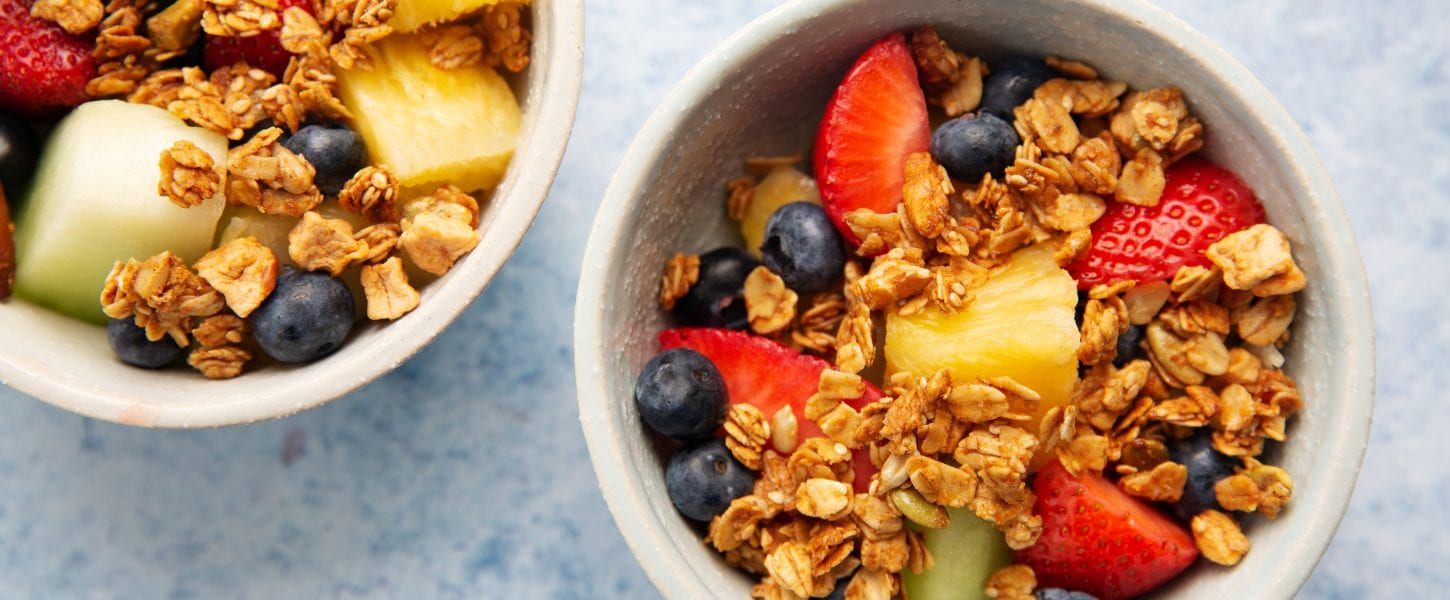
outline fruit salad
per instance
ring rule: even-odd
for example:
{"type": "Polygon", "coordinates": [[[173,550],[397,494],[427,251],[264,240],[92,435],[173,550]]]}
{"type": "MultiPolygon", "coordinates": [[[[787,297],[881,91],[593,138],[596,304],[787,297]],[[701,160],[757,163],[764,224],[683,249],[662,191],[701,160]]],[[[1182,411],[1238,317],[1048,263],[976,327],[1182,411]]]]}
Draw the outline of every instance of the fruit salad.
{"type": "Polygon", "coordinates": [[[104,324],[118,360],[142,368],[163,368],[182,359],[209,378],[235,378],[255,358],[302,364],[325,357],[346,343],[357,322],[399,320],[424,301],[419,289],[447,272],[479,243],[479,208],[503,177],[517,142],[522,114],[509,81],[529,64],[528,0],[177,0],[167,3],[115,0],[0,0],[0,302],[14,295],[78,319],[104,324]]]}
{"type": "Polygon", "coordinates": [[[845,75],[818,125],[812,156],[752,157],[726,187],[726,213],[738,224],[742,245],[677,252],[665,263],[658,300],[673,326],[658,334],[659,352],[639,373],[633,399],[643,422],[672,448],[663,479],[672,503],[729,565],[757,577],[754,598],[1029,598],[1070,600],[1131,598],[1159,589],[1195,564],[1210,570],[1237,564],[1250,550],[1246,516],[1278,517],[1293,494],[1293,479],[1265,451],[1286,438],[1288,420],[1303,406],[1299,390],[1282,366],[1299,291],[1308,284],[1285,234],[1268,223],[1256,195],[1235,174],[1199,155],[1207,132],[1178,88],[1139,89],[1101,75],[1086,62],[1054,56],[975,57],[949,46],[931,27],[885,36],[865,50],[845,75]]]}

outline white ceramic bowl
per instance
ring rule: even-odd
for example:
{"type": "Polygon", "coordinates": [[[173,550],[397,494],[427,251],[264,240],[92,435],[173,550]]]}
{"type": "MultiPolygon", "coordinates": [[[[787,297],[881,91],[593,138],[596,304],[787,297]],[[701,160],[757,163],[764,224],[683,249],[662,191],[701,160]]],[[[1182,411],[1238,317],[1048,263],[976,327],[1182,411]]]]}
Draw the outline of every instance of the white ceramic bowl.
{"type": "Polygon", "coordinates": [[[752,579],[730,568],[700,541],[700,533],[675,512],[663,488],[663,457],[652,446],[631,399],[636,373],[656,351],[655,334],[667,324],[655,301],[661,264],[673,251],[702,251],[738,240],[724,213],[722,189],[745,157],[807,151],[824,106],[847,67],[876,37],[930,23],[958,48],[991,58],[1011,53],[1055,54],[1082,59],[1138,89],[1179,85],[1208,131],[1207,155],[1246,179],[1265,204],[1269,219],[1289,235],[1311,284],[1301,297],[1287,368],[1302,388],[1307,407],[1291,423],[1291,438],[1274,459],[1295,478],[1295,499],[1277,521],[1250,520],[1251,553],[1234,569],[1199,564],[1161,594],[1175,598],[1288,598],[1300,587],[1329,543],[1349,501],[1368,436],[1373,400],[1373,341],[1366,281],[1349,224],[1329,179],[1304,136],[1287,113],[1242,65],[1186,24],[1141,0],[917,0],[891,3],[872,0],[800,0],[778,8],[727,40],[689,71],[638,134],[606,194],[587,247],[577,301],[575,354],[582,425],[604,495],[622,533],[655,585],[668,596],[682,598],[747,598],[752,579]]]}
{"type": "Polygon", "coordinates": [[[548,193],[571,132],[581,84],[583,33],[583,0],[535,0],[533,7],[533,43],[530,66],[516,86],[523,113],[519,144],[504,179],[481,213],[481,243],[444,277],[423,287],[420,307],[393,323],[360,325],[340,351],[315,363],[294,367],[272,366],[226,381],[208,381],[189,369],[148,371],[127,367],[114,358],[102,327],[80,322],[17,299],[0,304],[0,383],[65,409],[93,417],[135,426],[183,428],[241,424],[293,414],[322,404],[358,388],[393,369],[426,345],[469,306],[516,248],[548,193]]]}

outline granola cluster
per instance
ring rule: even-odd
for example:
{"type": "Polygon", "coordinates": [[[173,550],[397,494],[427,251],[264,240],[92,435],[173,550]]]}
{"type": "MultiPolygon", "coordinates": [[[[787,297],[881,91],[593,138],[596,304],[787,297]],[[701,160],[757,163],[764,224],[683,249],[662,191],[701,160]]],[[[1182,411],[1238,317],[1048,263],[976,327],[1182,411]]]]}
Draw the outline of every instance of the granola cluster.
{"type": "MultiPolygon", "coordinates": [[[[840,290],[800,298],[765,266],[751,272],[742,286],[750,332],[833,360],[801,414],[825,436],[800,440],[798,416],[787,407],[770,416],[749,405],[732,406],[724,428],[726,448],[745,466],[760,473],[754,489],[710,523],[707,541],[729,564],[762,577],[752,596],[765,599],[819,597],[843,585],[846,598],[892,598],[902,593],[902,572],[921,572],[933,563],[918,530],[948,525],[948,509],[966,509],[998,527],[1010,549],[1034,546],[1044,531],[1029,481],[1038,464],[1057,459],[1070,473],[1103,472],[1127,495],[1169,504],[1183,497],[1189,469],[1169,458],[1168,445],[1204,430],[1214,449],[1238,462],[1234,473],[1214,485],[1219,509],[1195,517],[1190,528],[1202,555],[1217,564],[1235,565],[1250,549],[1238,515],[1256,512],[1275,519],[1293,495],[1293,480],[1283,469],[1261,462],[1266,441],[1286,441],[1288,420],[1304,407],[1298,387],[1285,371],[1282,353],[1305,281],[1284,232],[1259,224],[1221,238],[1205,251],[1206,266],[1185,266],[1169,281],[1126,281],[1094,287],[1080,301],[1079,376],[1068,402],[1039,412],[1042,394],[1008,377],[956,377],[947,368],[927,375],[887,371],[879,400],[861,402],[868,385],[861,374],[876,361],[879,318],[891,312],[905,316],[929,309],[949,314],[969,308],[979,287],[1026,245],[1052,243],[1059,266],[1080,258],[1092,244],[1091,227],[1114,202],[1154,207],[1165,191],[1164,169],[1203,146],[1204,129],[1176,87],[1135,91],[1082,62],[1050,55],[1046,64],[1058,73],[1014,112],[1021,143],[1003,177],[955,183],[929,153],[912,154],[904,163],[903,200],[891,214],[860,210],[845,214],[844,223],[861,243],[846,262],[840,290]],[[1119,339],[1135,327],[1144,333],[1132,357],[1119,357],[1119,339]],[[868,481],[856,481],[853,452],[868,457],[875,470],[868,481]]],[[[986,67],[980,60],[954,51],[928,26],[911,35],[911,48],[928,101],[953,116],[977,109],[986,67]]],[[[747,160],[746,173],[726,184],[726,212],[737,222],[748,218],[763,168],[798,163],[798,156],[747,160]]],[[[669,310],[699,278],[699,258],[678,253],[665,265],[659,304],[669,310]]],[[[1031,598],[1038,581],[1030,566],[1013,564],[993,574],[983,592],[990,598],[1031,598]]]]}

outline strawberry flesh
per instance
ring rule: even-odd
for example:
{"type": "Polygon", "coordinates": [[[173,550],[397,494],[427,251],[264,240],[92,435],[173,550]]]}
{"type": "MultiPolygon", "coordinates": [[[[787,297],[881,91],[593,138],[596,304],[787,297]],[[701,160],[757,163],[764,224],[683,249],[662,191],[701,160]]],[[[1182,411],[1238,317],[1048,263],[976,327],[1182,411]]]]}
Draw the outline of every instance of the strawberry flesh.
{"type": "Polygon", "coordinates": [[[1040,587],[1057,587],[1087,592],[1103,600],[1133,597],[1150,591],[1172,579],[1194,562],[1199,553],[1188,531],[1153,507],[1126,494],[1097,472],[1085,472],[1073,478],[1057,460],[1051,460],[1039,470],[1033,483],[1033,490],[1037,497],[1035,510],[1043,520],[1043,532],[1036,544],[1017,553],[1018,562],[1032,566],[1040,587]]]}
{"type": "Polygon", "coordinates": [[[88,100],[85,90],[87,82],[96,75],[96,67],[91,55],[94,46],[93,41],[69,33],[54,23],[30,17],[29,1],[24,0],[0,0],[0,110],[33,117],[53,117],[88,100]]]}
{"type": "MultiPolygon", "coordinates": [[[[798,442],[825,435],[815,423],[804,416],[806,401],[817,392],[820,373],[831,365],[824,360],[804,354],[765,338],[734,330],[709,328],[677,328],[659,333],[660,351],[683,347],[693,349],[710,359],[720,372],[726,384],[730,404],[747,403],[759,408],[769,419],[784,406],[789,406],[796,417],[798,442]]],[[[875,469],[865,451],[857,450],[852,453],[856,472],[853,485],[858,492],[864,492],[875,469]]],[[[865,393],[858,399],[844,401],[857,410],[882,398],[882,392],[867,381],[865,393]]]]}
{"type": "Polygon", "coordinates": [[[904,35],[896,33],[880,39],[860,56],[845,76],[827,107],[815,141],[814,168],[824,205],[833,222],[846,240],[857,246],[861,242],[844,223],[844,214],[859,209],[868,209],[878,213],[893,213],[902,199],[905,160],[911,153],[928,151],[930,132],[927,108],[912,55],[904,35]]]}
{"type": "MultiPolygon", "coordinates": [[[[279,38],[280,28],[261,32],[252,37],[230,37],[207,35],[203,52],[203,61],[208,71],[231,66],[239,62],[244,62],[251,66],[268,72],[279,78],[284,75],[292,55],[281,46],[279,38]]],[[[288,8],[296,6],[311,14],[315,13],[309,0],[278,0],[277,12],[279,16],[288,8]]]]}
{"type": "Polygon", "coordinates": [[[1091,226],[1093,242],[1086,255],[1068,266],[1081,289],[1128,280],[1143,282],[1171,279],[1182,266],[1206,266],[1210,264],[1204,253],[1208,246],[1231,233],[1264,222],[1264,211],[1250,188],[1231,172],[1201,158],[1190,158],[1176,163],[1165,171],[1165,188],[1159,203],[1151,208],[1116,202],[1110,202],[1108,212],[1091,226]]]}

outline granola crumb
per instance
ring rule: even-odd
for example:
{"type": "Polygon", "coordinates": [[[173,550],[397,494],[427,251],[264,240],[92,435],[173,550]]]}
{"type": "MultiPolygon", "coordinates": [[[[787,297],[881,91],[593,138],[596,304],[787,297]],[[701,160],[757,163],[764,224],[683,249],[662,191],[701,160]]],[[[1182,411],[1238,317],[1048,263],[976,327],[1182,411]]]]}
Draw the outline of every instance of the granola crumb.
{"type": "Polygon", "coordinates": [[[1033,593],[1037,586],[1035,574],[1030,566],[1022,564],[1013,564],[999,569],[992,574],[987,581],[984,592],[986,597],[995,600],[1030,600],[1034,598],[1033,593]]]}
{"type": "Polygon", "coordinates": [[[345,183],[338,196],[339,203],[344,209],[368,216],[374,223],[391,222],[399,222],[401,215],[397,202],[400,184],[394,173],[386,164],[366,166],[345,183]]]}
{"type": "Polygon", "coordinates": [[[315,211],[307,211],[288,234],[289,245],[288,249],[291,259],[301,268],[311,271],[325,271],[335,278],[350,265],[366,260],[369,255],[367,244],[356,239],[351,225],[346,220],[325,218],[315,211]]]}
{"type": "Polygon", "coordinates": [[[783,280],[764,266],[757,266],[746,278],[743,285],[743,294],[750,328],[757,333],[767,335],[780,331],[791,324],[795,317],[798,298],[796,292],[787,288],[783,280]]]}
{"type": "Polygon", "coordinates": [[[473,28],[467,25],[449,25],[433,29],[423,34],[423,41],[429,48],[429,57],[432,64],[441,69],[453,69],[475,65],[483,60],[486,47],[483,39],[474,34],[473,28]]]}
{"type": "Polygon", "coordinates": [[[280,264],[272,251],[253,237],[248,236],[232,240],[209,252],[196,262],[194,266],[200,276],[225,297],[228,306],[238,317],[246,318],[273,292],[280,264]]]}
{"type": "Polygon", "coordinates": [[[1237,522],[1231,517],[1217,510],[1209,509],[1192,518],[1191,527],[1197,546],[1205,558],[1220,565],[1231,566],[1237,564],[1250,549],[1250,543],[1237,522]]]}
{"type": "Polygon", "coordinates": [[[188,140],[180,140],[161,154],[159,163],[161,175],[158,185],[158,192],[167,198],[174,204],[183,208],[190,208],[216,196],[222,185],[222,173],[215,161],[210,155],[188,140]]]}
{"type": "Polygon", "coordinates": [[[101,21],[104,15],[103,3],[99,0],[37,0],[30,6],[30,16],[39,19],[54,22],[73,35],[79,35],[96,27],[101,21]]]}
{"type": "Polygon", "coordinates": [[[367,315],[370,320],[395,320],[410,312],[418,306],[420,299],[420,293],[410,285],[400,257],[394,256],[381,263],[364,265],[361,270],[361,283],[365,296],[367,308],[367,315]]]}
{"type": "Polygon", "coordinates": [[[529,46],[532,40],[532,33],[523,24],[523,15],[527,10],[521,2],[511,1],[503,1],[486,8],[480,23],[481,33],[487,43],[488,61],[490,65],[500,65],[512,72],[521,72],[529,63],[529,46]]]}
{"type": "Polygon", "coordinates": [[[106,280],[100,299],[105,315],[117,319],[133,318],[136,325],[145,329],[148,340],[157,341],[168,335],[182,348],[190,345],[189,334],[194,318],[213,316],[225,308],[224,298],[203,279],[186,266],[180,258],[167,251],[141,261],[134,259],[116,262],[106,280]]]}
{"type": "Polygon", "coordinates": [[[755,406],[744,403],[731,404],[722,428],[725,432],[725,444],[735,458],[748,468],[759,472],[763,466],[763,453],[767,444],[771,439],[769,422],[764,414],[755,406]]]}
{"type": "Polygon", "coordinates": [[[198,347],[192,350],[188,357],[188,363],[199,371],[208,379],[228,379],[236,377],[241,374],[246,363],[252,359],[252,354],[248,350],[233,346],[223,346],[221,347],[198,347]]]}
{"type": "Polygon", "coordinates": [[[440,188],[432,196],[413,201],[404,207],[400,245],[409,258],[422,270],[440,276],[446,274],[458,259],[469,252],[479,243],[480,235],[476,228],[477,204],[470,196],[450,185],[440,188]]]}
{"type": "Polygon", "coordinates": [[[737,222],[742,221],[745,217],[754,195],[755,178],[748,176],[731,179],[726,185],[727,195],[727,211],[730,218],[737,222]]]}
{"type": "Polygon", "coordinates": [[[686,295],[691,287],[698,281],[700,260],[698,255],[688,255],[678,252],[666,262],[662,277],[659,295],[659,305],[666,310],[672,310],[678,301],[686,295]]]}

